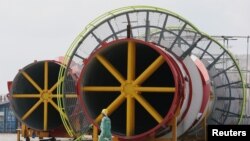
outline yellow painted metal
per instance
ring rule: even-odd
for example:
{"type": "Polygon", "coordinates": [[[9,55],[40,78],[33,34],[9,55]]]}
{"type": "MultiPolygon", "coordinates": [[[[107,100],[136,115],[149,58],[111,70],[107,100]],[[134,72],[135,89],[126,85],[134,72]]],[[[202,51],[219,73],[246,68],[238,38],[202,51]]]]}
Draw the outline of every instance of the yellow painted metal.
{"type": "Polygon", "coordinates": [[[36,88],[41,94],[42,90],[38,85],[26,72],[22,71],[21,70],[22,75],[36,88]]]}
{"type": "Polygon", "coordinates": [[[12,98],[40,98],[40,94],[12,94],[12,98]]]}
{"type": "Polygon", "coordinates": [[[95,120],[95,123],[99,123],[101,120],[103,116],[101,115],[103,114],[99,114],[95,120]]]}
{"type": "Polygon", "coordinates": [[[96,54],[96,57],[103,66],[117,79],[120,83],[124,83],[125,79],[124,78],[117,69],[115,69],[113,65],[105,58],[102,56],[98,54],[97,56],[96,54]]]}
{"type": "Polygon", "coordinates": [[[174,118],[172,120],[172,141],[177,141],[177,118],[175,115],[174,118]]]}
{"type": "MultiPolygon", "coordinates": [[[[106,109],[108,110],[108,115],[112,114],[123,102],[125,99],[125,94],[123,93],[119,95],[106,109]]],[[[99,123],[101,121],[102,115],[101,113],[95,120],[96,123],[99,123]]]]}
{"type": "Polygon", "coordinates": [[[23,137],[28,137],[29,135],[28,131],[28,127],[24,124],[21,124],[21,133],[23,137]]]}
{"type": "Polygon", "coordinates": [[[144,71],[133,83],[134,84],[139,85],[141,84],[156,71],[165,61],[163,57],[161,56],[159,56],[149,67],[145,70],[144,71]]]}
{"type": "Polygon", "coordinates": [[[41,95],[41,100],[42,98],[45,103],[48,99],[52,98],[51,97],[51,93],[49,93],[46,91],[44,91],[41,95]]]}
{"type": "Polygon", "coordinates": [[[126,116],[126,135],[129,136],[130,136],[134,135],[135,125],[135,102],[134,98],[130,95],[127,95],[127,102],[126,113],[127,111],[126,116]]]}
{"type": "Polygon", "coordinates": [[[65,97],[68,98],[77,98],[77,94],[66,94],[65,97]]]}
{"type": "Polygon", "coordinates": [[[20,141],[21,129],[17,129],[17,141],[20,141]]]}
{"type": "Polygon", "coordinates": [[[93,141],[98,141],[98,128],[95,126],[93,126],[93,136],[92,134],[93,138],[93,141]]]}
{"type": "Polygon", "coordinates": [[[120,141],[118,137],[114,136],[112,137],[112,141],[120,141]]]}
{"type": "Polygon", "coordinates": [[[136,92],[137,91],[144,92],[175,92],[175,87],[135,87],[136,92]]]}
{"type": "Polygon", "coordinates": [[[136,86],[132,85],[133,80],[134,82],[135,77],[135,73],[136,55],[136,46],[135,42],[131,41],[128,42],[127,65],[127,85],[125,82],[123,89],[123,90],[126,94],[127,98],[126,117],[126,134],[127,136],[131,136],[134,135],[135,125],[135,101],[132,95],[132,93],[135,93],[134,88],[136,86]]]}
{"type": "Polygon", "coordinates": [[[65,114],[58,106],[52,99],[49,99],[48,101],[59,113],[63,116],[65,117],[63,118],[67,118],[67,116],[65,114]]]}
{"type": "Polygon", "coordinates": [[[102,86],[84,86],[86,87],[82,87],[81,90],[84,91],[121,91],[122,88],[121,87],[113,86],[104,86],[106,87],[102,86]]]}
{"type": "Polygon", "coordinates": [[[49,90],[48,92],[51,93],[61,84],[64,79],[65,78],[62,78],[54,84],[49,90]]]}
{"type": "MultiPolygon", "coordinates": [[[[68,98],[77,98],[77,94],[65,94],[65,97],[68,98]]],[[[52,95],[51,98],[62,98],[64,96],[62,95],[52,95]]]]}
{"type": "Polygon", "coordinates": [[[31,107],[24,115],[21,119],[24,120],[38,107],[43,101],[41,98],[37,103],[36,101],[36,104],[31,107]]]}
{"type": "Polygon", "coordinates": [[[47,132],[48,122],[48,102],[46,101],[44,101],[44,123],[43,121],[44,126],[43,128],[45,132],[46,130],[47,132]]]}
{"type": "Polygon", "coordinates": [[[207,141],[208,136],[207,129],[207,114],[206,114],[202,122],[203,122],[202,125],[204,132],[204,141],[207,141]]]}
{"type": "Polygon", "coordinates": [[[48,89],[48,61],[45,61],[44,66],[44,90],[47,91],[48,89]]]}
{"type": "Polygon", "coordinates": [[[141,95],[137,94],[134,95],[134,96],[137,101],[143,106],[154,119],[159,123],[161,123],[163,120],[162,116],[150,105],[151,104],[147,102],[141,95]]]}
{"type": "Polygon", "coordinates": [[[127,80],[128,82],[132,82],[134,80],[135,76],[135,70],[136,54],[136,49],[135,42],[131,41],[129,41],[128,44],[128,53],[127,68],[127,80]]]}
{"type": "Polygon", "coordinates": [[[21,129],[17,129],[17,133],[18,131],[17,135],[19,139],[16,139],[20,141],[20,135],[21,135],[26,138],[27,137],[32,137],[34,134],[37,138],[38,136],[40,140],[41,139],[44,137],[49,137],[49,132],[47,131],[40,131],[33,129],[32,129],[28,127],[24,124],[22,122],[21,127],[21,129]]]}
{"type": "Polygon", "coordinates": [[[136,85],[134,85],[131,83],[124,83],[126,84],[122,84],[122,92],[123,92],[128,96],[129,95],[131,95],[137,92],[135,90],[136,85]]]}

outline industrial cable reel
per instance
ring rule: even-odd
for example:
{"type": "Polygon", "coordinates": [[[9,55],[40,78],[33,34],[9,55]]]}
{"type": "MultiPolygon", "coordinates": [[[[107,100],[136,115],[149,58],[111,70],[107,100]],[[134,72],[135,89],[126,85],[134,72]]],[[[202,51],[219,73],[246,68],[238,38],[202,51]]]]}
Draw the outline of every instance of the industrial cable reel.
{"type": "MultiPolygon", "coordinates": [[[[231,53],[226,49],[218,42],[204,33],[199,33],[192,29],[186,29],[182,31],[184,35],[179,40],[177,44],[178,47],[185,51],[190,50],[189,46],[187,46],[187,41],[194,43],[195,38],[203,36],[203,39],[199,41],[199,44],[195,43],[197,45],[192,47],[191,57],[194,58],[198,57],[206,67],[209,74],[209,78],[211,82],[212,87],[211,92],[212,99],[215,98],[217,103],[212,106],[213,110],[214,110],[212,115],[214,116],[218,114],[221,116],[210,119],[209,124],[223,124],[240,123],[242,118],[245,103],[244,98],[244,90],[241,73],[236,61],[231,53]],[[221,105],[224,104],[224,110],[217,108],[222,106],[221,105]],[[238,72],[232,75],[231,73],[232,70],[238,72]],[[230,116],[225,116],[225,112],[227,114],[234,114],[230,116]],[[217,104],[221,106],[215,108],[217,104]],[[232,106],[236,104],[238,106],[232,106]]],[[[168,27],[168,30],[178,32],[181,30],[174,27],[168,27]]],[[[153,39],[159,32],[155,32],[150,35],[153,39]]]]}
{"type": "MultiPolygon", "coordinates": [[[[60,114],[66,118],[66,116],[62,109],[59,108],[57,104],[57,96],[62,97],[62,94],[58,95],[57,92],[57,87],[62,83],[63,79],[58,80],[59,72],[60,68],[66,68],[61,63],[53,60],[47,60],[43,61],[36,61],[30,64],[19,70],[12,83],[10,89],[10,93],[9,97],[11,106],[16,116],[19,120],[21,122],[29,128],[37,131],[41,131],[50,132],[50,135],[60,136],[62,137],[67,136],[66,132],[61,121],[60,114]]],[[[69,94],[66,98],[76,98],[76,96],[69,94]]]]}
{"type": "Polygon", "coordinates": [[[178,124],[177,129],[178,137],[190,131],[194,130],[200,123],[204,116],[209,116],[209,124],[237,124],[241,122],[245,101],[245,90],[240,70],[233,56],[220,44],[207,35],[201,32],[192,24],[180,16],[172,12],[160,8],[145,6],[133,6],[118,9],[107,13],[101,16],[89,24],[75,40],[66,54],[65,63],[67,66],[66,70],[61,70],[59,78],[64,77],[64,80],[59,89],[59,93],[63,93],[65,98],[70,93],[78,93],[78,99],[58,98],[58,102],[66,112],[67,118],[62,117],[65,126],[72,135],[79,136],[87,131],[91,124],[98,127],[101,119],[101,110],[104,108],[108,109],[112,124],[112,131],[113,135],[121,139],[130,140],[143,140],[148,137],[153,136],[160,138],[168,137],[172,130],[168,125],[178,111],[178,124]],[[228,71],[233,69],[237,71],[234,77],[228,73],[228,71]],[[77,81],[72,81],[68,74],[74,75],[77,81]],[[244,87],[235,89],[235,85],[244,87]],[[223,63],[226,57],[227,63],[223,63]]]}

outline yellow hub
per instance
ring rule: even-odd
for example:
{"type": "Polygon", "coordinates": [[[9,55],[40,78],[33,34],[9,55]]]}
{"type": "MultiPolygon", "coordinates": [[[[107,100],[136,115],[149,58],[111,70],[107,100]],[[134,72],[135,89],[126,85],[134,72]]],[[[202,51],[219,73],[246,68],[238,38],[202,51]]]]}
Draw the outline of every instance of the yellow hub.
{"type": "Polygon", "coordinates": [[[137,86],[131,83],[126,83],[122,85],[122,92],[123,92],[127,95],[133,96],[132,95],[136,93],[137,93],[136,89],[135,89],[137,86]]]}
{"type": "Polygon", "coordinates": [[[47,100],[51,99],[51,93],[47,91],[43,91],[41,94],[41,99],[45,100],[43,101],[49,101],[47,100]]]}

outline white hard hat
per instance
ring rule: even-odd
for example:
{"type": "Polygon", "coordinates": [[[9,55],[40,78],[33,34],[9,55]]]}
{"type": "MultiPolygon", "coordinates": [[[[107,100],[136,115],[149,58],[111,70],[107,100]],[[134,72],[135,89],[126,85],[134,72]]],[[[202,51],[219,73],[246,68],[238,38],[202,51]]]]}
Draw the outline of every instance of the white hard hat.
{"type": "Polygon", "coordinates": [[[107,115],[108,114],[108,110],[107,109],[103,109],[102,112],[102,114],[107,115]]]}

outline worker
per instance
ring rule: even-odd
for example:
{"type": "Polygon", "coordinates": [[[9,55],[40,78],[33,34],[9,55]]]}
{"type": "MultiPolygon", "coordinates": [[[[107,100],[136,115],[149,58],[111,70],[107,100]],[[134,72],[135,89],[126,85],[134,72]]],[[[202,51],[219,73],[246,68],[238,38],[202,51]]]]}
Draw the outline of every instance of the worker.
{"type": "Polygon", "coordinates": [[[101,131],[99,138],[99,141],[112,141],[111,126],[111,121],[109,117],[108,116],[108,111],[107,109],[103,109],[102,112],[103,117],[101,123],[100,127],[101,131]]]}

